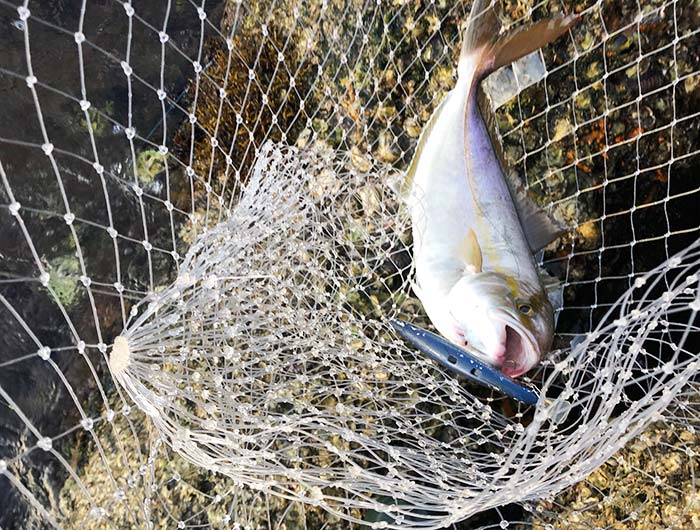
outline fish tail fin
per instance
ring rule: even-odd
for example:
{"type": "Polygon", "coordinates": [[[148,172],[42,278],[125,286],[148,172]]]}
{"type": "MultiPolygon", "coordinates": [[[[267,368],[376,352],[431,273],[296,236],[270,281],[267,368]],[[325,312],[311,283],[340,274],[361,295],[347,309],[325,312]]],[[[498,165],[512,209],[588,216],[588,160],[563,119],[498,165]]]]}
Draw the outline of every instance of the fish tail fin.
{"type": "Polygon", "coordinates": [[[487,45],[492,45],[501,31],[501,22],[496,11],[497,0],[474,0],[470,13],[467,20],[465,33],[462,44],[461,57],[467,56],[487,45]]]}
{"type": "Polygon", "coordinates": [[[466,25],[462,45],[458,67],[458,72],[460,77],[474,76],[481,63],[492,47],[501,30],[501,22],[495,10],[495,0],[474,0],[466,25]]]}
{"type": "Polygon", "coordinates": [[[502,26],[495,7],[498,0],[475,0],[467,22],[467,27],[464,36],[458,69],[460,76],[465,75],[480,79],[497,69],[531,53],[554,41],[580,20],[577,14],[559,14],[547,19],[521,26],[502,33],[502,26]]]}

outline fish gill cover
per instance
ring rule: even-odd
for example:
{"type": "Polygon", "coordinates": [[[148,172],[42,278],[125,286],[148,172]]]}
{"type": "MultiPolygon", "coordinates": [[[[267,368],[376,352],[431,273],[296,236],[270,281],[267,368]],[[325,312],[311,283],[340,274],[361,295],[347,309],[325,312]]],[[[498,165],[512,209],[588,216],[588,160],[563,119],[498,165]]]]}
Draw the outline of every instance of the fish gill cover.
{"type": "Polygon", "coordinates": [[[0,522],[1,528],[444,528],[686,528],[700,517],[697,486],[697,394],[698,228],[700,105],[700,10],[690,1],[536,3],[503,2],[498,9],[506,27],[564,12],[581,13],[581,21],[564,37],[517,65],[499,70],[483,84],[482,110],[505,160],[531,197],[569,229],[540,259],[565,287],[554,352],[522,380],[540,393],[538,406],[529,407],[467,382],[404,345],[388,323],[392,317],[430,326],[414,293],[409,219],[396,190],[431,112],[454,83],[460,37],[470,4],[427,0],[208,2],[0,2],[0,84],[4,97],[0,136],[0,522]]]}

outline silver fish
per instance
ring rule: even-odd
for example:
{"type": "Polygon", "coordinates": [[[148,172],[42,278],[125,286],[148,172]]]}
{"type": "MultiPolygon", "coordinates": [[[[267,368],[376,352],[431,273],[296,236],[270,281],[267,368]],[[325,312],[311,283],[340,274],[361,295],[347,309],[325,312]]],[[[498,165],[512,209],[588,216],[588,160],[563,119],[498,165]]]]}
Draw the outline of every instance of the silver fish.
{"type": "Polygon", "coordinates": [[[404,184],[412,222],[416,276],[415,291],[433,324],[444,337],[465,348],[511,377],[523,374],[538,364],[543,354],[551,348],[554,332],[553,306],[544,287],[542,275],[532,254],[561,235],[561,229],[530,201],[524,193],[511,191],[479,111],[476,98],[478,83],[490,72],[540,48],[566,32],[578,19],[573,15],[562,15],[502,34],[499,20],[490,3],[477,0],[469,17],[458,67],[458,81],[435,111],[422,134],[404,184]]]}

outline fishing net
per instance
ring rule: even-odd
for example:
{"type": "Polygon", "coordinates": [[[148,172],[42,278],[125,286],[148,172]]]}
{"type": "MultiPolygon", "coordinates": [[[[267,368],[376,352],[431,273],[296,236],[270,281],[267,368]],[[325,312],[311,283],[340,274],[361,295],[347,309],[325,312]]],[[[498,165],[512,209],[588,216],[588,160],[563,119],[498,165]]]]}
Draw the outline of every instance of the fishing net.
{"type": "Polygon", "coordinates": [[[690,1],[539,3],[504,2],[498,11],[506,27],[564,12],[581,13],[581,21],[556,43],[492,74],[480,87],[480,107],[507,166],[534,200],[569,229],[537,259],[565,288],[554,351],[523,380],[542,396],[532,408],[462,380],[401,342],[388,323],[392,317],[431,326],[412,290],[411,222],[397,190],[429,115],[454,83],[460,35],[470,4],[438,1],[208,2],[0,2],[3,118],[0,122],[0,309],[3,326],[0,368],[0,525],[9,528],[442,528],[686,528],[700,519],[695,457],[698,450],[697,334],[698,278],[697,158],[700,133],[700,10],[690,1]]]}

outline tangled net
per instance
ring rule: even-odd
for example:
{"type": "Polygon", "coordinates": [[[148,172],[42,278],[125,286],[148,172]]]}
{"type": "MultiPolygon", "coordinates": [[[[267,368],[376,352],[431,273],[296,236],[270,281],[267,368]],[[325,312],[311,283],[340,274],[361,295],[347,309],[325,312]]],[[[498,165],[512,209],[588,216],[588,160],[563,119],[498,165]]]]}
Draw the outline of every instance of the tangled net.
{"type": "Polygon", "coordinates": [[[384,320],[401,312],[400,300],[409,297],[408,274],[405,245],[407,219],[392,210],[391,190],[353,172],[344,174],[329,160],[308,160],[302,152],[268,146],[260,152],[250,182],[229,218],[197,239],[186,256],[174,284],[157,295],[122,333],[125,352],[112,353],[113,372],[133,400],[149,415],[167,443],[193,463],[269,493],[320,506],[351,521],[360,508],[386,515],[392,526],[442,527],[494,506],[544,497],[582,479],[660,415],[699,368],[694,352],[685,349],[689,325],[673,325],[681,314],[691,322],[700,306],[695,293],[700,252],[696,245],[635,281],[635,288],[627,293],[592,332],[571,351],[564,350],[534,379],[542,382],[543,395],[535,412],[502,413],[494,396],[482,401],[451,375],[405,349],[388,332],[384,320]],[[374,308],[374,319],[354,309],[349,299],[383,291],[390,295],[374,308]],[[383,284],[372,286],[372,276],[383,284]]]}
{"type": "MultiPolygon", "coordinates": [[[[564,282],[565,305],[559,316],[557,348],[525,381],[540,391],[539,405],[530,408],[466,383],[400,342],[387,323],[392,316],[429,325],[412,290],[410,221],[395,190],[429,114],[452,83],[460,29],[470,5],[433,2],[224,2],[203,6],[181,2],[153,5],[70,3],[13,5],[0,0],[9,30],[0,75],[8,97],[8,119],[0,128],[0,215],[2,220],[0,310],[8,326],[0,359],[0,398],[7,408],[0,416],[0,498],[10,506],[0,524],[60,528],[121,527],[345,528],[352,523],[380,528],[550,527],[554,520],[577,527],[647,524],[642,507],[629,508],[620,520],[584,517],[613,503],[616,484],[602,484],[595,472],[634,439],[662,442],[686,471],[676,510],[658,520],[659,527],[681,525],[699,508],[694,480],[697,415],[697,325],[700,251],[693,208],[699,189],[692,179],[700,138],[698,16],[690,2],[676,1],[611,6],[600,2],[567,6],[583,16],[568,37],[484,81],[481,106],[505,157],[535,200],[571,229],[542,256],[543,265],[564,282]],[[564,489],[580,482],[587,494],[564,489]]],[[[562,6],[503,4],[505,25],[541,18],[562,6]]],[[[619,466],[650,473],[639,460],[619,466]]]]}

